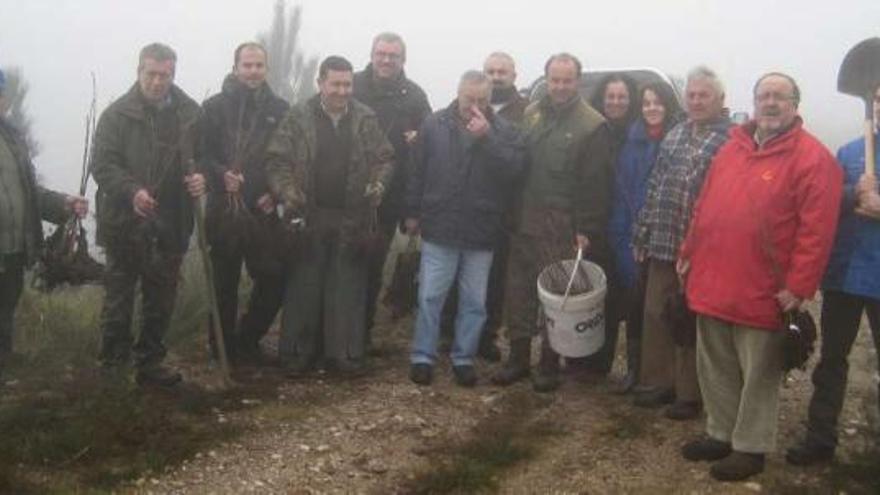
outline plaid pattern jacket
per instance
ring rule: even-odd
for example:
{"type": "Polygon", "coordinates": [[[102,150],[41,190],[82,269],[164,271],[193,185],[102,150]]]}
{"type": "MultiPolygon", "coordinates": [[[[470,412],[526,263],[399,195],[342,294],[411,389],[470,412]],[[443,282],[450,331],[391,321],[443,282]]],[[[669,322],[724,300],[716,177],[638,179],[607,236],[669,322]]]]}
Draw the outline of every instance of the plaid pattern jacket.
{"type": "Polygon", "coordinates": [[[727,140],[731,123],[727,117],[721,117],[698,131],[691,121],[680,123],[669,132],[661,144],[656,163],[649,178],[646,203],[640,214],[633,233],[633,247],[645,250],[650,258],[673,263],[677,259],[680,246],[687,233],[693,207],[713,157],[727,140]]]}

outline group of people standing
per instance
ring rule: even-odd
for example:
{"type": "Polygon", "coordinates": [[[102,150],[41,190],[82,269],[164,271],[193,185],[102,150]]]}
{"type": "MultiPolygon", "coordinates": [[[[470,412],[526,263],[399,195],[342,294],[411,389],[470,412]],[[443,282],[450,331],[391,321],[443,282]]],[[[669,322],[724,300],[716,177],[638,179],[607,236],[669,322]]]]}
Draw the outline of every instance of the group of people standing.
{"type": "MultiPolygon", "coordinates": [[[[710,474],[721,480],[740,480],[763,471],[764,455],[774,449],[783,354],[783,317],[824,286],[822,348],[806,439],[788,451],[789,462],[805,464],[832,458],[837,441],[835,429],[846,386],[846,358],[866,310],[877,346],[880,329],[880,195],[874,175],[864,175],[863,141],[844,146],[836,159],[804,127],[797,111],[801,96],[796,80],[780,72],[765,73],[754,85],[754,119],[734,127],[724,105],[724,86],[713,70],[699,65],[687,75],[682,107],[672,86],[662,81],[638,85],[625,74],[607,74],[589,100],[578,94],[584,67],[568,52],[550,56],[544,68],[547,94],[531,104],[517,92],[515,60],[500,51],[487,56],[483,69],[463,73],[452,103],[433,114],[424,91],[403,73],[407,49],[401,36],[382,32],[373,41],[369,66],[357,74],[345,57],[329,56],[318,66],[318,94],[290,108],[267,84],[268,52],[256,42],[239,45],[221,91],[200,106],[174,84],[177,56],[169,46],[151,43],[140,51],[136,83],[99,118],[91,169],[97,184],[98,239],[107,257],[100,357],[106,371],[126,370],[133,353],[138,383],[171,386],[182,380],[180,373],[164,364],[163,338],[174,304],[180,265],[190,241],[193,200],[207,195],[209,241],[225,347],[234,362],[261,360],[260,340],[283,307],[278,358],[288,374],[301,377],[320,366],[350,377],[365,373],[383,266],[394,231],[421,238],[421,263],[409,378],[418,385],[432,384],[444,311],[453,320],[452,367],[455,383],[469,388],[478,382],[474,357],[501,358],[494,341],[503,320],[510,353],[490,381],[504,387],[531,376],[535,391],[555,391],[564,374],[594,380],[608,375],[615,360],[619,323],[626,325],[626,373],[614,390],[633,394],[636,407],[664,407],[670,420],[696,419],[706,410],[706,436],[682,446],[685,459],[713,461],[710,474]],[[536,279],[543,268],[581,249],[607,273],[605,345],[588,358],[563,358],[550,347],[537,296],[536,279]],[[243,263],[254,284],[244,315],[238,317],[238,289],[243,263]],[[143,299],[141,328],[136,341],[130,336],[136,286],[143,299]],[[677,317],[676,302],[683,300],[695,315],[677,317]],[[540,335],[537,367],[532,369],[532,341],[540,335]]],[[[0,120],[2,180],[2,351],[7,354],[22,272],[39,245],[38,217],[66,206],[84,216],[85,200],[40,189],[15,131],[0,120]]],[[[880,120],[880,87],[873,107],[880,120]]]]}

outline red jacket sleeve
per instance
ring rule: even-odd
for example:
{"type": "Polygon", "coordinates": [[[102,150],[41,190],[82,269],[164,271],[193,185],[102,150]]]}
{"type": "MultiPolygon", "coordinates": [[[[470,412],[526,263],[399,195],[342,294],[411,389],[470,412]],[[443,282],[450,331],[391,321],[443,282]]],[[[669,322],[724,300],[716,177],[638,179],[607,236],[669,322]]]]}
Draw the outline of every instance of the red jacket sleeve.
{"type": "Polygon", "coordinates": [[[785,282],[787,289],[800,298],[806,299],[814,296],[826,266],[834,240],[839,211],[843,180],[841,168],[828,151],[822,148],[814,152],[794,185],[795,189],[798,223],[791,260],[785,282]]]}

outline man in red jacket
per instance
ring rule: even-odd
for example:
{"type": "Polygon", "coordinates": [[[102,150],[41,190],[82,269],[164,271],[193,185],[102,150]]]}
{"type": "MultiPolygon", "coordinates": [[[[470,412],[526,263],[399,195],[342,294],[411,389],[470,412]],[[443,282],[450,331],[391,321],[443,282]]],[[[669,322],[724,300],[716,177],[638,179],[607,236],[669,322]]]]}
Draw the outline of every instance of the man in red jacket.
{"type": "Polygon", "coordinates": [[[814,295],[828,259],[836,226],[842,183],[841,170],[828,150],[804,128],[797,111],[800,94],[796,81],[782,73],[769,73],[760,78],[754,88],[755,120],[734,129],[728,142],[718,151],[699,199],[688,236],[682,248],[677,271],[686,278],[688,303],[698,316],[697,371],[707,414],[707,437],[688,443],[681,449],[685,459],[714,461],[710,473],[718,480],[741,480],[763,471],[765,453],[774,449],[777,422],[779,387],[783,372],[783,349],[782,316],[814,295]]]}

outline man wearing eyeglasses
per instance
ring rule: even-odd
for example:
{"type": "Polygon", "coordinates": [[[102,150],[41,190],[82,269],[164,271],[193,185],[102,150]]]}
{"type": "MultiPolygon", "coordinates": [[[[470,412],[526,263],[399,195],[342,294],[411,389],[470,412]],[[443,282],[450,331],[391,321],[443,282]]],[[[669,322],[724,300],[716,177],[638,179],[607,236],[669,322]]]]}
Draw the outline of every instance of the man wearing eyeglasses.
{"type": "Polygon", "coordinates": [[[690,461],[714,461],[709,473],[719,481],[740,481],[763,471],[766,454],[775,448],[780,385],[783,375],[785,334],[783,330],[783,313],[796,309],[816,292],[831,250],[837,220],[842,187],[842,170],[827,149],[805,129],[798,113],[800,92],[794,79],[780,72],[763,75],[754,87],[755,120],[734,128],[727,143],[717,152],[697,202],[688,235],[682,247],[677,265],[679,276],[686,277],[686,295],[691,309],[697,314],[697,374],[707,416],[706,437],[684,444],[681,454],[690,461]]]}
{"type": "Polygon", "coordinates": [[[432,111],[425,93],[419,85],[407,78],[404,69],[406,58],[406,45],[399,34],[384,31],[373,39],[370,62],[364,70],[354,75],[354,98],[370,107],[377,115],[381,129],[393,147],[395,156],[395,170],[390,188],[378,210],[379,223],[386,240],[385,249],[380,250],[374,259],[369,260],[366,319],[367,339],[369,338],[376,310],[376,300],[381,287],[381,271],[387,252],[387,244],[403,216],[403,198],[408,176],[407,170],[410,148],[423,121],[432,111]]]}

